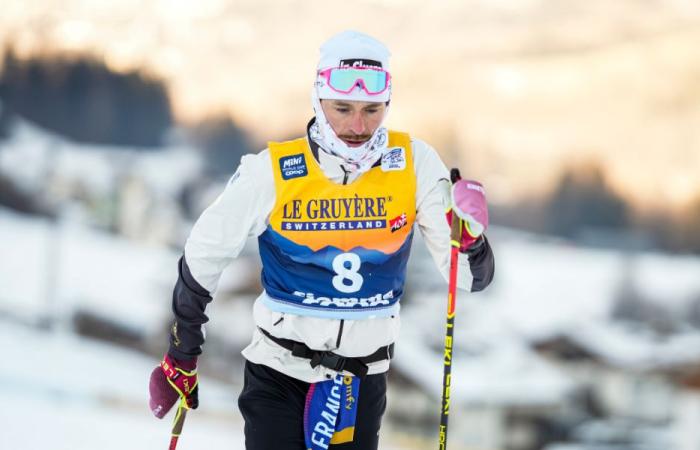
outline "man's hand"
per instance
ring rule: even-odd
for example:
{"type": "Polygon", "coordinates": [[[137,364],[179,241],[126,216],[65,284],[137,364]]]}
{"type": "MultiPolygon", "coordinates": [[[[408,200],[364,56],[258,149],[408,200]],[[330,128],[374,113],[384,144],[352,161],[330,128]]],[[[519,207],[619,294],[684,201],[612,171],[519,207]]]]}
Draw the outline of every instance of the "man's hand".
{"type": "Polygon", "coordinates": [[[160,364],[151,372],[149,387],[150,396],[149,405],[152,412],[158,418],[163,418],[173,406],[179,398],[184,398],[188,408],[196,409],[198,405],[198,381],[196,367],[197,359],[183,360],[177,360],[166,354],[160,364]]]}
{"type": "Polygon", "coordinates": [[[484,189],[481,183],[471,180],[466,180],[460,179],[452,185],[451,192],[451,201],[452,209],[447,212],[447,217],[448,223],[452,224],[452,219],[455,215],[463,221],[463,227],[460,245],[460,251],[465,252],[474,244],[487,228],[489,223],[488,209],[484,189]]]}

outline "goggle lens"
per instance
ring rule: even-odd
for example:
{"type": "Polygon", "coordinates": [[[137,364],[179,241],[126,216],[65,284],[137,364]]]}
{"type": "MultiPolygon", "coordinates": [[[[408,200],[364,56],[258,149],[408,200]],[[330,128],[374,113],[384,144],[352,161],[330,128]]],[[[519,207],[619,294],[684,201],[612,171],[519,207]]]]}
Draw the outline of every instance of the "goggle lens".
{"type": "Polygon", "coordinates": [[[377,94],[382,92],[388,87],[388,73],[382,70],[348,68],[334,68],[329,71],[328,84],[334,89],[341,92],[349,92],[358,84],[363,85],[368,94],[377,94]]]}

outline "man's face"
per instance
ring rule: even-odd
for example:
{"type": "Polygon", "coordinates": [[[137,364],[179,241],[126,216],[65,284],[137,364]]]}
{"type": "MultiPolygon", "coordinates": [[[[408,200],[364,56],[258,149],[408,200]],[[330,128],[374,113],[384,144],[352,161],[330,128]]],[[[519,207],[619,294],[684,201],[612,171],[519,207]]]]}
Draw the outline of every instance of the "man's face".
{"type": "Polygon", "coordinates": [[[374,132],[381,124],[386,112],[386,104],[382,102],[371,102],[336,100],[321,100],[321,104],[324,114],[337,136],[350,147],[357,147],[369,140],[374,132]]]}

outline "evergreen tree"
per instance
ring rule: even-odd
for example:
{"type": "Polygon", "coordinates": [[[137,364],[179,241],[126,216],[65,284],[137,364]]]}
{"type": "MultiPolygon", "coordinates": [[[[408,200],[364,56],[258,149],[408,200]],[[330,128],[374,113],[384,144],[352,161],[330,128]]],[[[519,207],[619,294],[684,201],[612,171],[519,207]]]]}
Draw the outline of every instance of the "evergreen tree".
{"type": "Polygon", "coordinates": [[[26,60],[19,59],[11,49],[7,49],[4,54],[3,69],[0,79],[0,99],[6,108],[48,129],[80,142],[148,147],[159,146],[163,135],[173,122],[169,97],[163,82],[137,71],[125,73],[114,72],[101,61],[89,56],[70,58],[66,56],[35,56],[26,60]]]}
{"type": "Polygon", "coordinates": [[[573,237],[582,229],[591,228],[622,229],[629,225],[629,212],[625,201],[608,186],[602,169],[595,163],[578,169],[568,169],[562,176],[554,192],[547,202],[546,208],[547,220],[549,231],[560,236],[573,237]]]}

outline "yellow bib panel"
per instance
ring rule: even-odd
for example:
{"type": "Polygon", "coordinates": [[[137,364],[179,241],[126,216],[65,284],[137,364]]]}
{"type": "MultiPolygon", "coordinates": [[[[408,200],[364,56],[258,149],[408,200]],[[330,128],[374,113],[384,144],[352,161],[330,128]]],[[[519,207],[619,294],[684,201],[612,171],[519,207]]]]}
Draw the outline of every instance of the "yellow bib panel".
{"type": "Polygon", "coordinates": [[[344,185],[334,183],[326,178],[311,151],[305,138],[269,145],[276,190],[276,202],[271,213],[268,228],[259,238],[260,252],[263,264],[262,282],[270,299],[268,306],[274,310],[299,314],[348,319],[392,314],[398,307],[397,303],[403,292],[406,265],[409,255],[416,210],[416,182],[409,134],[390,131],[387,150],[379,163],[350,184],[344,185]]]}

